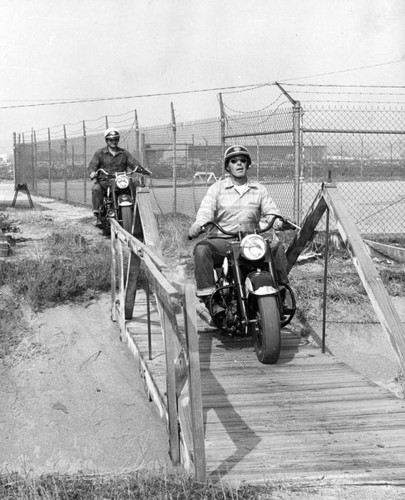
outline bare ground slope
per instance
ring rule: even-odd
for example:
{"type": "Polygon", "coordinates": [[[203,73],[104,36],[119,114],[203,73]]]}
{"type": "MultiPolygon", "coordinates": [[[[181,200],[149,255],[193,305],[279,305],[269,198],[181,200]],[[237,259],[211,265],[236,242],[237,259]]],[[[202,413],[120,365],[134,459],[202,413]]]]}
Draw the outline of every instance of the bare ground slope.
{"type": "MultiPolygon", "coordinates": [[[[62,473],[79,471],[120,472],[145,467],[170,467],[167,433],[154,405],[148,401],[134,358],[120,341],[118,326],[110,320],[110,297],[106,294],[96,301],[91,299],[85,304],[62,305],[34,314],[22,303],[26,321],[29,325],[23,341],[12,355],[6,357],[0,365],[0,396],[2,445],[0,449],[0,467],[9,471],[24,470],[36,473],[55,471],[62,473]]],[[[20,240],[9,259],[40,253],[42,241],[46,235],[61,226],[86,225],[88,237],[95,240],[103,238],[93,224],[90,210],[82,207],[72,207],[52,200],[34,197],[35,210],[27,210],[24,195],[20,193],[15,210],[8,210],[13,219],[17,218],[21,229],[15,236],[20,240]]],[[[10,205],[13,193],[12,185],[0,184],[0,206],[10,205]]],[[[0,288],[0,300],[10,303],[9,290],[5,287],[0,288]]]]}

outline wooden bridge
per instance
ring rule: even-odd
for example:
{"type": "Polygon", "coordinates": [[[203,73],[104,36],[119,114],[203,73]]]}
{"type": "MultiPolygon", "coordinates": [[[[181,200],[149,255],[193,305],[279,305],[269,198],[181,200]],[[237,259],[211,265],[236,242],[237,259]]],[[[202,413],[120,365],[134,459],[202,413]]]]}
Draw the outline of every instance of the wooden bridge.
{"type": "MultiPolygon", "coordinates": [[[[138,198],[138,223],[142,224],[144,244],[114,224],[112,236],[113,272],[112,316],[120,323],[121,337],[128,345],[138,362],[148,395],[156,404],[167,427],[170,453],[173,462],[182,465],[200,480],[210,477],[232,482],[264,482],[315,485],[325,482],[381,484],[405,484],[405,402],[357,373],[286,327],[282,332],[282,348],[279,362],[275,365],[263,365],[258,362],[250,339],[231,339],[197,320],[195,309],[195,289],[189,285],[179,292],[161,274],[164,264],[161,255],[156,223],[148,206],[148,192],[140,191],[138,198]],[[136,301],[132,281],[141,263],[148,279],[146,290],[137,292],[136,301]]],[[[400,320],[377,276],[367,252],[350,220],[335,188],[324,186],[287,253],[291,268],[325,210],[332,210],[367,291],[403,367],[405,337],[400,320]]]]}

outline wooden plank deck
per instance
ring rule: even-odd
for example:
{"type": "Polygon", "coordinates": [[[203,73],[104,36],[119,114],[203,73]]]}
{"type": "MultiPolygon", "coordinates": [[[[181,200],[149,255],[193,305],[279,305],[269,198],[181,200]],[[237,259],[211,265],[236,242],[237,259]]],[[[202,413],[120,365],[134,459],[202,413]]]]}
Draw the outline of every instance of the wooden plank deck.
{"type": "MultiPolygon", "coordinates": [[[[256,483],[265,481],[316,484],[321,480],[341,481],[346,484],[359,482],[405,484],[405,402],[386,390],[368,380],[329,354],[322,354],[319,348],[285,328],[282,333],[282,349],[280,361],[275,365],[263,365],[258,362],[249,338],[241,340],[227,338],[199,322],[199,344],[204,412],[205,441],[208,476],[230,481],[256,483]]],[[[128,331],[158,392],[163,402],[166,389],[164,376],[165,362],[161,332],[156,309],[152,304],[152,359],[148,360],[146,309],[144,298],[139,294],[134,312],[134,320],[127,325],[128,331]]]]}

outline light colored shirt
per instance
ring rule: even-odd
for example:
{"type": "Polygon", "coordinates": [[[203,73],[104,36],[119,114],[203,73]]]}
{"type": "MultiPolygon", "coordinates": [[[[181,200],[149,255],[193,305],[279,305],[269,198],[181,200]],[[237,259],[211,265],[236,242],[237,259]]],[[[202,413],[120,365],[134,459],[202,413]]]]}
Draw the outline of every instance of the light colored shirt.
{"type": "MultiPolygon", "coordinates": [[[[229,177],[218,181],[210,187],[202,201],[196,217],[196,222],[201,226],[210,221],[216,222],[225,230],[229,232],[246,231],[256,228],[261,216],[268,215],[281,214],[265,187],[255,180],[251,181],[248,179],[247,183],[241,186],[234,185],[229,177]]],[[[209,237],[228,237],[215,228],[211,228],[209,232],[209,237]]]]}

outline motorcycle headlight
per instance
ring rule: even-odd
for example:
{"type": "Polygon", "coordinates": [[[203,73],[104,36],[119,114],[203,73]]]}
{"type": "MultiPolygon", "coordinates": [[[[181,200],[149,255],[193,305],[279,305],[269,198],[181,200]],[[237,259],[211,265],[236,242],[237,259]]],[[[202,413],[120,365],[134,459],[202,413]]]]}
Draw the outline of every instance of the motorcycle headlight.
{"type": "Polygon", "coordinates": [[[259,235],[255,234],[251,234],[244,237],[240,244],[241,249],[241,253],[244,258],[248,260],[258,260],[262,258],[265,254],[266,250],[266,244],[264,239],[259,235]]]}
{"type": "Polygon", "coordinates": [[[116,184],[119,189],[123,189],[127,188],[129,184],[129,180],[127,176],[125,175],[121,175],[116,177],[116,184]]]}

